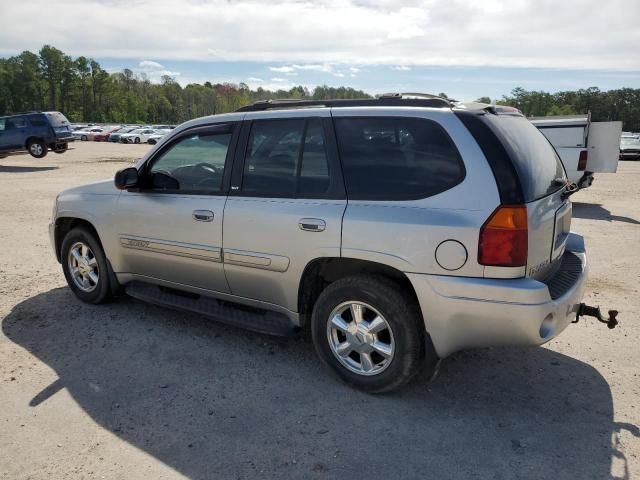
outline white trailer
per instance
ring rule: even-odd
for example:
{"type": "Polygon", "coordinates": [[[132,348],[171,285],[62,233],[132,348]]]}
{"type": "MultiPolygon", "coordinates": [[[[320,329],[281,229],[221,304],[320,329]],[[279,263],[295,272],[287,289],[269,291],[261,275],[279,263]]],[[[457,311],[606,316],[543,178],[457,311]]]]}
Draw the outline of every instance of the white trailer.
{"type": "Polygon", "coordinates": [[[590,186],[593,181],[593,173],[613,173],[617,170],[620,148],[620,138],[622,131],[622,122],[618,121],[604,122],[592,122],[590,115],[536,117],[530,118],[531,122],[539,129],[556,149],[566,169],[569,180],[577,184],[581,189],[590,186]]]}

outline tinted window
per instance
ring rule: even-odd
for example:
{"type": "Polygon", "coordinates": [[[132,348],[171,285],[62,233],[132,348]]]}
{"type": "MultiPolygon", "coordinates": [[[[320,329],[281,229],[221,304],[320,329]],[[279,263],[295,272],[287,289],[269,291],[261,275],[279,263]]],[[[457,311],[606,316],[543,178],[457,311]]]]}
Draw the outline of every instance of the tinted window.
{"type": "Polygon", "coordinates": [[[307,119],[298,119],[255,121],[252,125],[244,167],[242,187],[243,193],[259,196],[307,197],[322,196],[328,192],[330,185],[329,171],[321,120],[317,118],[307,119]]]}
{"type": "Polygon", "coordinates": [[[6,119],[6,122],[5,127],[8,131],[8,129],[17,128],[25,128],[26,126],[26,119],[22,117],[11,117],[6,119]]]}
{"type": "Polygon", "coordinates": [[[178,182],[177,190],[217,193],[221,191],[223,175],[228,148],[231,138],[231,133],[222,133],[210,134],[202,133],[182,138],[172,145],[153,164],[149,170],[152,186],[158,188],[168,184],[165,175],[178,182]]]}
{"type": "Polygon", "coordinates": [[[6,130],[5,129],[6,123],[6,119],[4,118],[0,118],[0,131],[6,130]]]}
{"type": "Polygon", "coordinates": [[[530,202],[550,194],[562,188],[567,180],[563,165],[554,148],[541,132],[525,117],[512,115],[486,115],[485,119],[499,136],[509,152],[521,185],[525,202],[530,202]]]}
{"type": "Polygon", "coordinates": [[[383,118],[368,117],[364,118],[339,118],[335,120],[336,130],[348,196],[354,199],[372,199],[385,200],[421,198],[442,192],[461,182],[465,174],[464,166],[457,150],[443,128],[431,120],[412,118],[383,118]]]}
{"type": "Polygon", "coordinates": [[[34,115],[29,117],[29,121],[33,127],[41,127],[48,126],[48,124],[44,115],[34,115]]]}

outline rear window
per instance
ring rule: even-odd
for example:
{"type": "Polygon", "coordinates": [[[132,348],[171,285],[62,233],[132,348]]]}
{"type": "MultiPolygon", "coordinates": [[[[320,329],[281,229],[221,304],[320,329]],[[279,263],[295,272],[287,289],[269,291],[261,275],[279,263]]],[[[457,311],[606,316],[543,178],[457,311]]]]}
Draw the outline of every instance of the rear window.
{"type": "Polygon", "coordinates": [[[45,114],[49,120],[51,127],[69,126],[69,122],[63,114],[59,112],[46,112],[45,114]]]}
{"type": "Polygon", "coordinates": [[[508,152],[519,178],[525,203],[530,202],[546,196],[562,188],[565,184],[567,179],[564,167],[554,148],[544,135],[525,117],[512,115],[484,115],[485,119],[499,136],[508,152]]]}
{"type": "Polygon", "coordinates": [[[335,123],[339,149],[349,198],[354,199],[383,200],[403,200],[423,198],[437,194],[449,189],[461,182],[465,175],[464,165],[456,148],[449,136],[440,125],[433,121],[419,118],[369,117],[359,118],[336,118],[335,123]]]}

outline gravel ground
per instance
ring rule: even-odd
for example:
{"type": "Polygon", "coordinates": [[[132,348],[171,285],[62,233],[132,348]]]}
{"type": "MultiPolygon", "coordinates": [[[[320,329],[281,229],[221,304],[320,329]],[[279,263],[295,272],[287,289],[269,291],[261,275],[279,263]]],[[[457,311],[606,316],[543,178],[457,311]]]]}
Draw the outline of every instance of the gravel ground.
{"type": "Polygon", "coordinates": [[[99,478],[117,479],[232,478],[541,478],[570,479],[640,478],[640,353],[640,295],[640,163],[622,162],[618,173],[597,175],[593,187],[574,196],[574,229],[586,236],[592,268],[585,301],[620,310],[621,326],[613,331],[589,318],[569,327],[559,338],[540,348],[486,349],[458,353],[444,361],[439,377],[430,385],[424,375],[396,395],[370,396],[346,387],[322,369],[307,338],[278,339],[218,324],[194,315],[165,310],[130,299],[103,306],[84,305],[71,294],[48,242],[47,225],[55,195],[65,188],[108,177],[147,151],[145,145],[77,143],[64,156],[51,153],[41,161],[21,154],[0,161],[0,479],[99,478]]]}

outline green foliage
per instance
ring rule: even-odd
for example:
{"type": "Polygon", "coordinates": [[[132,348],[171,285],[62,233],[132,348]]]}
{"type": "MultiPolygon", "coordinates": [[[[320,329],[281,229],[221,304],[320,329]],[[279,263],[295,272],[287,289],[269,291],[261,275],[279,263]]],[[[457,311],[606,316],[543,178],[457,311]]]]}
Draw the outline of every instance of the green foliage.
{"type": "Polygon", "coordinates": [[[518,107],[526,116],[569,115],[591,113],[593,121],[607,121],[618,120],[623,122],[623,129],[630,131],[640,131],[640,89],[625,88],[606,91],[602,91],[595,87],[573,91],[561,91],[553,94],[541,91],[527,91],[521,88],[515,88],[509,96],[505,96],[497,103],[518,107]]]}
{"type": "Polygon", "coordinates": [[[365,92],[347,87],[318,86],[312,93],[306,87],[297,86],[287,90],[268,91],[261,88],[252,91],[244,82],[238,85],[229,83],[215,84],[208,82],[202,84],[190,84],[183,88],[171,76],[163,76],[159,84],[150,82],[144,74],[137,75],[128,68],[121,72],[109,74],[93,59],[81,56],[73,59],[54,47],[45,44],[37,54],[26,51],[16,57],[0,58],[0,115],[31,110],[55,110],[63,112],[71,121],[87,121],[129,123],[178,123],[189,119],[207,115],[228,112],[258,100],[273,99],[290,99],[371,98],[365,92]]]}

